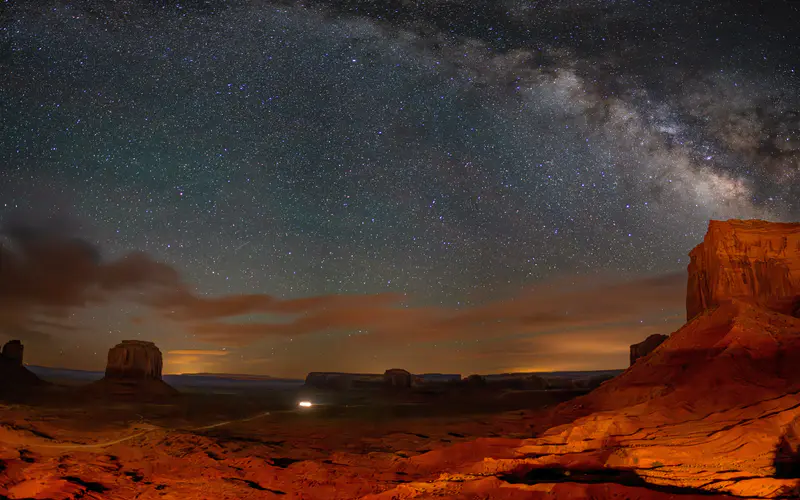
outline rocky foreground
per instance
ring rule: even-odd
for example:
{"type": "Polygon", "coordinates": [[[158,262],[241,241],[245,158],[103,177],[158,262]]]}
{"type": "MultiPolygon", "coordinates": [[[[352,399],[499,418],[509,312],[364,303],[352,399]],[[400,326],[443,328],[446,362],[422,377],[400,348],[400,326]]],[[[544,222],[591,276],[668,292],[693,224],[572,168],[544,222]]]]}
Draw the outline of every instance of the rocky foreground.
{"type": "Polygon", "coordinates": [[[516,414],[485,420],[387,422],[379,425],[347,428],[336,422],[294,423],[263,416],[217,428],[167,428],[142,425],[101,432],[66,430],[43,417],[34,420],[21,409],[7,408],[0,431],[0,494],[10,498],[180,498],[184,499],[285,498],[322,499],[413,499],[444,498],[478,499],[595,498],[655,499],[704,497],[737,498],[800,498],[800,319],[796,318],[800,293],[800,226],[756,221],[712,221],[706,240],[693,251],[688,280],[687,311],[690,321],[621,375],[587,395],[563,404],[550,415],[516,414]]]}

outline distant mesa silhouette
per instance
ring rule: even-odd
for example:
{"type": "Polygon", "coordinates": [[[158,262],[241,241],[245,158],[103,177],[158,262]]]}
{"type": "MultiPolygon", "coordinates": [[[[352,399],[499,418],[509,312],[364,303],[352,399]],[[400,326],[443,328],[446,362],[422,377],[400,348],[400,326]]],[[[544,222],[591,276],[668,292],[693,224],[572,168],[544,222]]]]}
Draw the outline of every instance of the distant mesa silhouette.
{"type": "Polygon", "coordinates": [[[23,365],[24,347],[20,340],[11,340],[4,345],[2,349],[2,356],[3,362],[13,365],[21,366],[23,365]]]}
{"type": "Polygon", "coordinates": [[[384,378],[384,383],[388,386],[394,388],[410,388],[412,385],[412,374],[406,370],[397,368],[396,368],[386,370],[383,376],[384,378]]]}
{"type": "Polygon", "coordinates": [[[384,378],[382,374],[369,374],[357,373],[335,372],[310,372],[307,376],[305,382],[306,386],[319,389],[336,390],[340,391],[358,388],[378,388],[383,386],[384,382],[384,378]]]}
{"type": "Polygon", "coordinates": [[[0,352],[0,394],[5,395],[25,395],[26,391],[35,386],[48,385],[42,380],[24,366],[24,346],[20,340],[11,340],[5,344],[0,352]]]}
{"type": "Polygon", "coordinates": [[[383,374],[373,373],[325,372],[309,372],[305,379],[305,386],[318,389],[340,391],[363,389],[374,389],[420,387],[438,386],[444,384],[450,384],[459,383],[462,378],[460,374],[427,373],[419,374],[412,374],[408,370],[397,368],[387,369],[383,374]]]}

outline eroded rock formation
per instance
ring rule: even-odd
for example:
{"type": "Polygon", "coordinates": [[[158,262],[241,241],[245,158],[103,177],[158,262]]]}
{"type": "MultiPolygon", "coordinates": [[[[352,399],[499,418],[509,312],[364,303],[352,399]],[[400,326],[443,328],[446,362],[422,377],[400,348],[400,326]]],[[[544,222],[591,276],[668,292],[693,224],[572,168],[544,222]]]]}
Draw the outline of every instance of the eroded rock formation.
{"type": "Polygon", "coordinates": [[[23,366],[23,361],[24,347],[20,340],[11,340],[4,345],[0,354],[0,395],[26,395],[25,392],[30,387],[46,384],[40,378],[23,366]]]}
{"type": "Polygon", "coordinates": [[[162,380],[162,368],[163,364],[161,352],[153,342],[133,340],[125,340],[109,350],[104,378],[86,388],[92,394],[127,399],[148,399],[175,396],[178,392],[162,380]]]}
{"type": "Polygon", "coordinates": [[[706,310],[717,306],[726,300],[735,299],[750,301],[764,308],[787,314],[797,315],[800,295],[800,224],[773,223],[757,220],[710,221],[708,232],[703,241],[690,252],[691,261],[688,267],[687,303],[687,319],[691,319],[706,310]]]}
{"type": "Polygon", "coordinates": [[[24,347],[20,340],[12,340],[3,345],[2,352],[0,355],[2,358],[2,362],[6,363],[10,365],[22,366],[23,364],[24,347]]]}
{"type": "Polygon", "coordinates": [[[122,342],[109,350],[105,373],[105,377],[111,379],[146,379],[161,380],[163,362],[161,353],[157,346],[152,342],[133,340],[123,340],[122,342]]]}
{"type": "Polygon", "coordinates": [[[639,359],[648,355],[665,341],[668,337],[667,335],[657,334],[652,334],[643,341],[637,344],[630,345],[630,364],[631,366],[639,359]]]}
{"type": "Polygon", "coordinates": [[[389,386],[395,388],[409,388],[412,384],[412,377],[411,373],[403,369],[395,368],[386,370],[383,376],[384,378],[384,383],[389,386]]]}

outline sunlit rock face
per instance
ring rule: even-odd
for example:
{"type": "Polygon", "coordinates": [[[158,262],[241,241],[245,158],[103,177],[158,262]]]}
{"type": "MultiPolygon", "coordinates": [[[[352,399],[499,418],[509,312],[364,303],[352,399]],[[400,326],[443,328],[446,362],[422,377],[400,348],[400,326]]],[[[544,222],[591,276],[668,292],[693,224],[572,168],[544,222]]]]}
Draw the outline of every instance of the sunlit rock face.
{"type": "Polygon", "coordinates": [[[648,355],[660,345],[668,338],[668,335],[654,334],[647,337],[644,341],[630,346],[630,365],[632,365],[639,359],[648,355]]]}
{"type": "Polygon", "coordinates": [[[156,345],[151,342],[132,340],[125,340],[109,350],[105,377],[109,379],[145,379],[162,380],[162,354],[156,345]]]}
{"type": "Polygon", "coordinates": [[[797,316],[800,296],[800,223],[775,223],[757,220],[730,220],[726,221],[711,221],[703,242],[691,251],[688,269],[687,303],[687,319],[691,319],[706,310],[720,305],[724,300],[737,299],[748,301],[770,310],[797,316]]]}

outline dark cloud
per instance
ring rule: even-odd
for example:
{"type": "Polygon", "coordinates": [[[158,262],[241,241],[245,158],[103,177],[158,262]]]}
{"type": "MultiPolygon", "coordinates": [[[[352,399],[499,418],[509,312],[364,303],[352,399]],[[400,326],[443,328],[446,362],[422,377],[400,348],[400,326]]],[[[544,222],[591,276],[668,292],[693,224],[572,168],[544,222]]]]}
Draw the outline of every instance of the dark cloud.
{"type": "Polygon", "coordinates": [[[257,314],[290,315],[316,314],[308,318],[299,331],[322,329],[321,320],[333,326],[358,325],[341,318],[361,314],[374,309],[382,310],[402,300],[402,295],[388,294],[366,296],[332,295],[282,300],[266,294],[238,294],[216,297],[204,297],[194,292],[173,267],[156,261],[145,253],[137,252],[104,262],[99,248],[72,234],[66,221],[50,220],[42,224],[30,224],[20,220],[7,223],[1,230],[5,241],[0,241],[0,326],[19,336],[30,338],[52,329],[67,332],[75,328],[59,321],[72,311],[118,300],[127,300],[149,306],[156,313],[175,321],[183,323],[257,314]]]}

